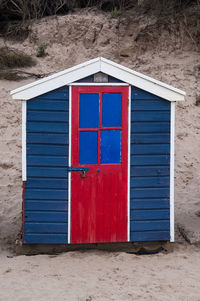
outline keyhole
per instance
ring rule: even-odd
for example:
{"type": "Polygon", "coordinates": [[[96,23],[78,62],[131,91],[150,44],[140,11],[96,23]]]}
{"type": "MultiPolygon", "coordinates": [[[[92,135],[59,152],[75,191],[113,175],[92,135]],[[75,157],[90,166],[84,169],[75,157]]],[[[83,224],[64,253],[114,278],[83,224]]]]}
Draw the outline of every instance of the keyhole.
{"type": "Polygon", "coordinates": [[[86,176],[86,175],[85,171],[81,171],[81,178],[85,178],[86,176]]]}

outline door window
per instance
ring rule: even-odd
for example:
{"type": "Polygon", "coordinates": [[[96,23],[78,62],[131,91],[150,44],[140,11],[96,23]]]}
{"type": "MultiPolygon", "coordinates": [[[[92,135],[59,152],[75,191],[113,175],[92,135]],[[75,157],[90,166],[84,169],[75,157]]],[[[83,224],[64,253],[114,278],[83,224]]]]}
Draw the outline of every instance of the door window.
{"type": "Polygon", "coordinates": [[[103,130],[101,133],[101,162],[102,164],[115,163],[120,163],[121,161],[121,131],[119,130],[103,130]]]}
{"type": "Polygon", "coordinates": [[[81,131],[79,134],[79,164],[97,164],[97,156],[98,136],[97,131],[81,131]]]}
{"type": "Polygon", "coordinates": [[[99,94],[88,94],[82,93],[84,94],[80,94],[79,107],[79,128],[97,128],[99,125],[99,94]]]}
{"type": "Polygon", "coordinates": [[[79,98],[79,164],[117,164],[121,163],[121,97],[121,93],[80,93],[79,98]]]}
{"type": "Polygon", "coordinates": [[[103,93],[102,96],[102,126],[105,127],[120,127],[121,125],[121,94],[119,93],[103,93]]]}

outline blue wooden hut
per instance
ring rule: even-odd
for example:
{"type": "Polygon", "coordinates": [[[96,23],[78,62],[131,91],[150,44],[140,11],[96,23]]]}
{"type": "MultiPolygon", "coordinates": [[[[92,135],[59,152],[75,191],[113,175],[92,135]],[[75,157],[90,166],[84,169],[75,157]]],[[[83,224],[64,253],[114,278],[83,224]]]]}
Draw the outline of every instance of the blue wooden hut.
{"type": "Polygon", "coordinates": [[[22,100],[22,167],[23,189],[23,217],[22,236],[24,244],[63,244],[156,241],[174,241],[174,144],[175,102],[184,100],[185,93],[180,90],[103,58],[97,58],[81,64],[19,88],[11,92],[13,99],[22,100]]]}

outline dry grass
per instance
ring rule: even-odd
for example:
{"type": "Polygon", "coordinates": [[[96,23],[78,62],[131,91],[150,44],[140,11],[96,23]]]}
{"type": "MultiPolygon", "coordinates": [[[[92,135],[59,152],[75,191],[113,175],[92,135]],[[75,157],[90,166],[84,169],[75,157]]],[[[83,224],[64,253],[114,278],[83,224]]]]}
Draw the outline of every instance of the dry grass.
{"type": "Polygon", "coordinates": [[[4,69],[5,68],[13,68],[24,67],[28,67],[32,66],[36,64],[35,60],[30,56],[21,51],[18,50],[13,48],[6,47],[2,47],[1,49],[0,47],[0,68],[4,69]]]}
{"type": "Polygon", "coordinates": [[[30,56],[21,51],[18,50],[13,48],[6,47],[2,47],[1,49],[0,47],[0,79],[13,80],[20,80],[28,76],[19,72],[21,71],[13,70],[15,68],[30,67],[36,64],[35,60],[30,56]]]}

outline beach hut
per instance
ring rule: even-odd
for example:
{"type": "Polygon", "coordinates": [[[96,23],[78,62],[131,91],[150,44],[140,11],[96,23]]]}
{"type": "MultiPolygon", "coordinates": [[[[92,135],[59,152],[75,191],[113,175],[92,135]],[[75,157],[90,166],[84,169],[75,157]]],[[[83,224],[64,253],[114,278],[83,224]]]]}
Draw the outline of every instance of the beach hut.
{"type": "Polygon", "coordinates": [[[175,102],[184,100],[184,92],[166,84],[106,59],[99,57],[16,89],[11,92],[13,99],[22,100],[22,167],[23,189],[22,239],[24,244],[69,244],[152,241],[174,241],[174,152],[175,102]]]}

